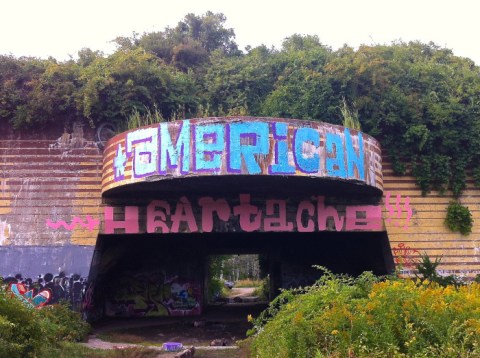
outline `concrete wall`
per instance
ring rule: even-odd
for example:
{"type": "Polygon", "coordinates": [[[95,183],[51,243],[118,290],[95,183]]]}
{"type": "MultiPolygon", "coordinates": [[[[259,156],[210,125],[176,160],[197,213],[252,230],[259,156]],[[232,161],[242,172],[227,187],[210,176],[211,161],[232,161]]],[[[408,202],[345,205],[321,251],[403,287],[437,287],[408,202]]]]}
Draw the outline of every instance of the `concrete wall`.
{"type": "Polygon", "coordinates": [[[419,255],[426,253],[432,258],[441,257],[440,271],[446,275],[453,274],[471,278],[480,273],[480,190],[474,186],[472,178],[468,180],[467,187],[460,198],[460,202],[469,208],[474,219],[472,233],[466,236],[456,232],[451,232],[444,223],[449,202],[454,199],[450,192],[442,195],[434,191],[423,197],[422,192],[415,183],[415,178],[408,176],[395,176],[388,158],[384,156],[383,165],[384,187],[384,218],[395,263],[402,266],[405,274],[411,274],[415,263],[419,259],[419,255]]]}
{"type": "MultiPolygon", "coordinates": [[[[23,289],[36,288],[38,292],[47,287],[52,294],[48,299],[52,302],[62,295],[72,300],[79,300],[74,291],[85,287],[95,245],[104,217],[104,207],[101,196],[103,155],[94,139],[94,133],[88,128],[77,125],[65,131],[61,128],[44,129],[40,132],[14,132],[0,124],[0,276],[6,277],[8,281],[24,285],[23,289]]],[[[411,274],[415,263],[421,253],[426,253],[432,257],[442,257],[441,271],[445,274],[456,274],[462,276],[473,277],[480,272],[480,207],[478,203],[479,191],[470,180],[460,201],[471,209],[474,220],[473,232],[467,236],[451,232],[444,225],[447,206],[454,197],[433,192],[423,197],[413,177],[405,176],[400,177],[394,176],[388,157],[383,157],[383,200],[377,204],[381,206],[391,249],[396,263],[400,265],[406,274],[411,274]]],[[[180,198],[184,193],[178,189],[173,198],[180,198]]],[[[172,181],[165,181],[165,185],[172,185],[172,181]]],[[[275,198],[283,199],[279,193],[275,198]]],[[[307,188],[302,188],[304,195],[307,188]]]]}
{"type": "Polygon", "coordinates": [[[63,132],[53,127],[37,132],[12,131],[6,127],[1,127],[0,146],[0,274],[10,282],[16,282],[24,285],[23,289],[36,288],[40,291],[47,283],[44,277],[51,278],[56,282],[56,292],[64,291],[67,296],[71,284],[65,277],[72,278],[84,282],[88,276],[91,260],[99,229],[99,215],[101,203],[101,188],[102,154],[93,140],[93,134],[77,124],[68,131],[63,132]]]}

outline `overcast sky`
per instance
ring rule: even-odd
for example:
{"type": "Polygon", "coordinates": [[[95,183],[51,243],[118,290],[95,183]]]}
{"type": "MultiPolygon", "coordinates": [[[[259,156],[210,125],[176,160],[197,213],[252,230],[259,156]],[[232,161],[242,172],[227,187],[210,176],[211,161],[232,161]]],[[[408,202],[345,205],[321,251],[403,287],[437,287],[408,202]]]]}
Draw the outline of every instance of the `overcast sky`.
{"type": "Polygon", "coordinates": [[[12,54],[16,56],[33,56],[45,58],[52,56],[60,60],[68,59],[84,47],[102,51],[107,54],[112,52],[114,47],[111,41],[118,36],[131,36],[133,32],[142,33],[162,30],[167,26],[173,27],[188,13],[202,14],[209,10],[224,13],[227,18],[226,26],[235,29],[236,41],[242,50],[248,45],[254,47],[261,44],[278,47],[284,38],[295,33],[319,35],[321,42],[335,49],[345,44],[355,47],[361,44],[390,43],[395,40],[418,40],[425,42],[433,41],[438,45],[452,49],[455,55],[471,58],[480,66],[480,3],[475,0],[403,0],[399,1],[379,0],[295,0],[291,1],[277,0],[167,0],[83,0],[79,1],[63,0],[0,0],[0,54],[12,54]]]}

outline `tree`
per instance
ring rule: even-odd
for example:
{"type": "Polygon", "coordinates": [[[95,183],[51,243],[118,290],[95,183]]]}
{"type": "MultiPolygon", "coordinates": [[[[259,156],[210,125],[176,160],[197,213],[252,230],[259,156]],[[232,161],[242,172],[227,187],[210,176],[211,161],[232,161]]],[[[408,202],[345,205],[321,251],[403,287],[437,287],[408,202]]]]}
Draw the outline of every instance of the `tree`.
{"type": "Polygon", "coordinates": [[[208,60],[209,54],[215,51],[220,51],[226,55],[239,55],[238,47],[234,40],[235,36],[233,29],[224,27],[226,17],[221,13],[214,13],[209,11],[202,16],[198,16],[191,13],[186,15],[182,22],[181,20],[175,28],[167,28],[163,31],[144,34],[137,40],[135,38],[128,41],[124,38],[117,38],[117,43],[123,48],[135,46],[141,47],[168,63],[172,64],[185,71],[189,68],[199,66],[208,60]]]}
{"type": "Polygon", "coordinates": [[[89,119],[92,123],[121,121],[125,119],[135,110],[141,113],[156,106],[165,118],[169,118],[177,112],[195,111],[195,93],[196,87],[191,77],[187,74],[181,73],[152,55],[139,48],[132,50],[125,50],[119,51],[106,58],[97,58],[90,65],[83,69],[81,76],[83,84],[79,97],[79,108],[84,116],[89,119]]]}

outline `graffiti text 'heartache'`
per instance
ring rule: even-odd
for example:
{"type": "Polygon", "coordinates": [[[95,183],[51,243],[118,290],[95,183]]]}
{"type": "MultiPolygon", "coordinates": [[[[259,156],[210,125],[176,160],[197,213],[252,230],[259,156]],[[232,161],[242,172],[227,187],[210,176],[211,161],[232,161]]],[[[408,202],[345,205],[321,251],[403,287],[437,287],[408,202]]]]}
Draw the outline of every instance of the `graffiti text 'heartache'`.
{"type": "Polygon", "coordinates": [[[250,194],[239,194],[239,200],[234,203],[230,203],[225,199],[215,199],[211,197],[202,197],[193,202],[184,196],[175,202],[163,200],[154,200],[146,207],[141,207],[142,215],[138,206],[126,206],[121,208],[122,213],[114,214],[114,207],[108,206],[104,207],[104,234],[112,234],[122,232],[130,234],[141,233],[158,233],[201,232],[224,231],[227,225],[229,231],[260,232],[281,232],[350,231],[381,231],[383,227],[381,205],[326,205],[324,196],[320,196],[310,200],[305,200],[292,204],[283,199],[265,199],[260,203],[251,201],[250,194]]]}

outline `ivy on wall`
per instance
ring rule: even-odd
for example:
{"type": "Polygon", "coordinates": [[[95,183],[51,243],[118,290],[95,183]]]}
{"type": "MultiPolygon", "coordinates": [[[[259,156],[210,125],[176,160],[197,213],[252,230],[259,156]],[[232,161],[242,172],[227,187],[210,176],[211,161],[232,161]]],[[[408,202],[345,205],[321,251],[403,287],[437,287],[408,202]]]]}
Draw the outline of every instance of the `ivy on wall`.
{"type": "Polygon", "coordinates": [[[449,205],[447,211],[447,215],[445,221],[446,226],[453,232],[459,232],[463,235],[467,235],[471,233],[473,224],[473,220],[472,215],[468,207],[464,206],[456,201],[452,201],[449,205]]]}

